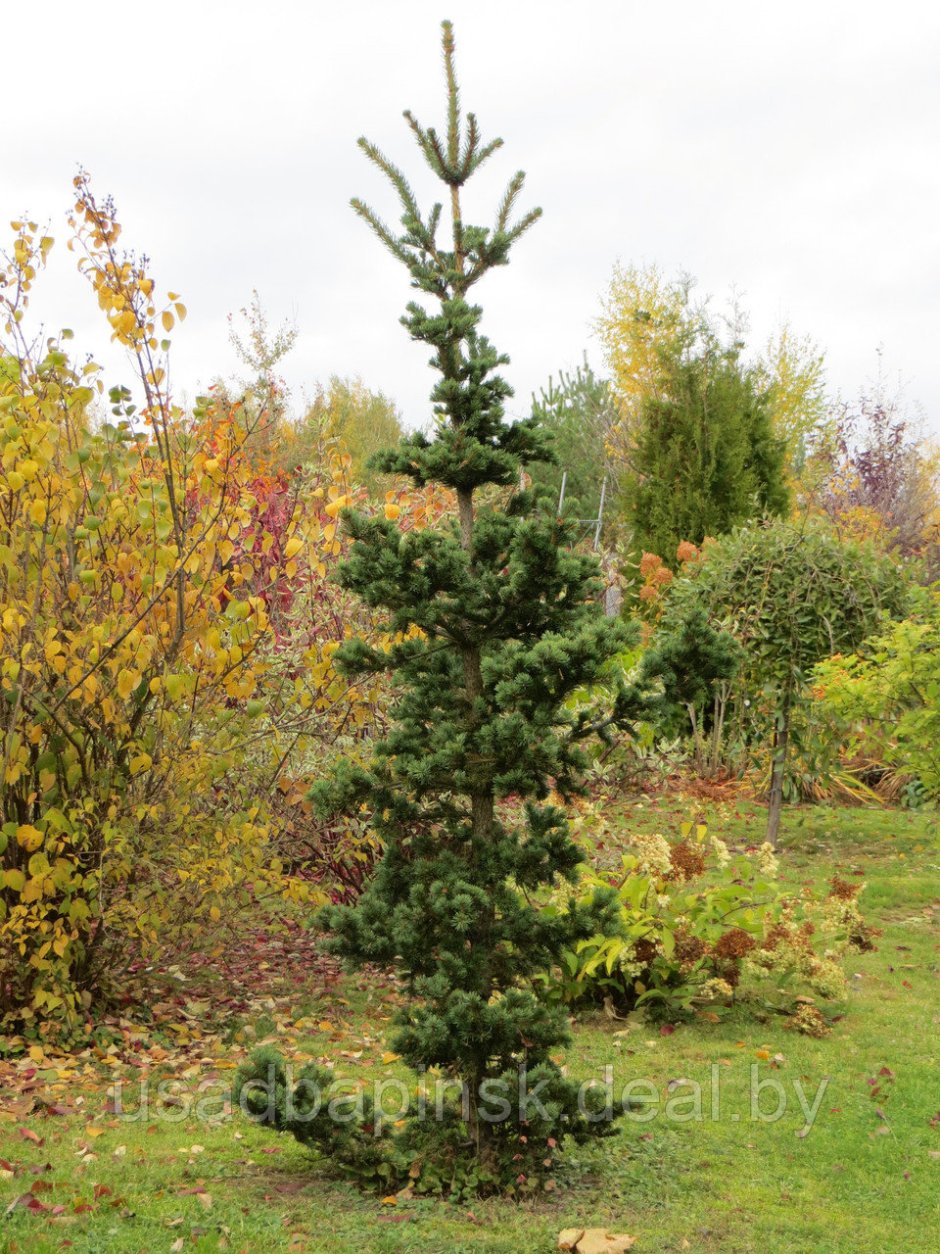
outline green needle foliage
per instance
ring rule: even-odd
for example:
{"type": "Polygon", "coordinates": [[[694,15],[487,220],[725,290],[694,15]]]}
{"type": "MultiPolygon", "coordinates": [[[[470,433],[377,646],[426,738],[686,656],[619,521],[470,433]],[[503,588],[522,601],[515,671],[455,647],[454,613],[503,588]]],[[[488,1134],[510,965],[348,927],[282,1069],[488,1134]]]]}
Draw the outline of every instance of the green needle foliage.
{"type": "Polygon", "coordinates": [[[641,685],[659,679],[663,687],[664,725],[670,713],[680,709],[686,714],[692,731],[696,770],[717,770],[724,721],[731,683],[742,665],[744,650],[731,634],[713,627],[703,606],[693,606],[685,616],[669,630],[662,632],[641,660],[641,685]],[[707,725],[710,731],[710,753],[706,753],[705,734],[707,725]]]}
{"type": "Polygon", "coordinates": [[[562,948],[604,926],[608,899],[602,891],[591,909],[539,909],[536,899],[574,877],[582,855],[570,837],[564,808],[549,801],[553,788],[564,798],[579,788],[586,738],[626,721],[634,696],[624,689],[606,711],[568,709],[566,699],[600,679],[605,663],[628,644],[628,629],[600,613],[597,561],[575,550],[570,526],[518,487],[522,467],[551,455],[536,419],[507,423],[503,404],[512,391],[497,370],[507,362],[480,333],[481,308],[467,302],[468,292],[488,271],[507,262],[511,247],[539,217],[537,209],[511,220],[524,175],[513,176],[490,230],[463,222],[460,196],[465,183],[502,142],[482,143],[474,115],[461,119],[451,25],[443,23],[448,117],[444,136],[405,114],[427,164],[449,191],[450,240],[439,242],[440,203],[423,219],[405,175],[365,139],[359,145],[394,185],[401,203],[402,233],[396,234],[362,201],[352,205],[409,273],[413,287],[438,301],[432,311],[411,302],[402,321],[413,338],[429,345],[439,379],[433,389],[436,433],[410,435],[375,461],[378,469],[449,486],[456,494],[457,516],[449,528],[403,533],[386,519],[348,510],[343,518],[354,543],[341,580],[372,606],[384,608],[397,642],[384,652],[357,638],[341,649],[341,662],[349,674],[391,670],[398,695],[389,736],[377,744],[370,769],[349,767],[314,794],[332,812],[367,809],[386,849],[377,875],[355,906],[326,911],[334,950],[352,962],[396,965],[411,996],[399,1015],[392,1047],[418,1072],[435,1069],[463,1091],[449,1125],[414,1119],[395,1145],[421,1145],[420,1161],[439,1161],[444,1147],[455,1163],[471,1163],[474,1188],[533,1183],[566,1136],[610,1131],[610,1120],[591,1119],[593,1093],[583,1100],[552,1058],[569,1037],[564,1011],[544,1003],[533,989],[532,977],[557,965],[562,948]],[[519,1102],[521,1068],[529,1092],[538,1087],[538,1103],[519,1102]]]}

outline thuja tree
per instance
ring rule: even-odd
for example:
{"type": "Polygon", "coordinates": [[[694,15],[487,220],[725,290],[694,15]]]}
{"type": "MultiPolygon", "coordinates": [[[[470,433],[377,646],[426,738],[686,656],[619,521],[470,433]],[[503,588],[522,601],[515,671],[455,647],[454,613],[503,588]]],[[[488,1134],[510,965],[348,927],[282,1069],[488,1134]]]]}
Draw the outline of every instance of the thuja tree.
{"type": "MultiPolygon", "coordinates": [[[[342,648],[342,661],[350,674],[390,669],[399,693],[388,738],[378,743],[369,769],[351,767],[316,792],[320,805],[337,810],[369,809],[386,850],[375,878],[354,907],[333,909],[326,915],[334,949],[353,963],[378,962],[398,968],[409,993],[391,1045],[412,1068],[454,1081],[455,1098],[440,1121],[413,1116],[375,1150],[375,1110],[361,1109],[359,1126],[370,1133],[368,1149],[347,1122],[338,1127],[322,1114],[306,1120],[286,1107],[290,1090],[284,1070],[274,1061],[274,1102],[259,1092],[247,1104],[254,1114],[371,1170],[480,1187],[532,1182],[550,1166],[563,1137],[610,1129],[554,1060],[568,1036],[565,1015],[539,997],[537,976],[557,964],[562,947],[604,926],[605,896],[571,914],[538,905],[574,877],[581,854],[569,836],[565,810],[550,799],[578,789],[586,738],[626,719],[632,696],[624,689],[607,712],[567,709],[566,698],[598,681],[607,660],[627,644],[625,628],[599,613],[597,563],[574,548],[568,525],[519,487],[521,470],[546,454],[546,440],[534,418],[510,424],[503,413],[510,389],[498,369],[507,362],[480,333],[481,310],[467,298],[484,275],[507,262],[511,248],[539,217],[537,209],[511,220],[524,175],[514,175],[489,230],[463,220],[462,193],[468,180],[502,143],[482,143],[474,115],[461,118],[451,26],[443,24],[448,117],[443,135],[404,114],[427,164],[446,189],[448,239],[440,239],[441,203],[422,216],[405,175],[368,141],[359,140],[365,155],[390,179],[402,205],[402,231],[396,234],[360,200],[352,205],[434,306],[411,303],[402,321],[413,339],[429,345],[438,379],[431,394],[436,420],[433,438],[414,433],[377,460],[380,470],[445,485],[456,495],[457,511],[450,527],[404,535],[386,519],[347,511],[344,520],[354,542],[341,578],[370,605],[384,608],[398,642],[383,652],[356,638],[342,648]]],[[[329,1078],[313,1071],[298,1098],[300,1111],[311,1109],[308,1090],[329,1078]]],[[[273,1062],[263,1055],[243,1078],[260,1079],[273,1062]]]]}

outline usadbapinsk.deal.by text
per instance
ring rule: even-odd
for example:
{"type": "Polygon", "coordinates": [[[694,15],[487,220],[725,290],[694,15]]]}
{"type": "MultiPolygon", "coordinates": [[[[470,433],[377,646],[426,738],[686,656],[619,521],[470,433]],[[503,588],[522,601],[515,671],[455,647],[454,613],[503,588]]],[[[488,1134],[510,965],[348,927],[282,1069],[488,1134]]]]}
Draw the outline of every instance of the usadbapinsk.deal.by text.
{"type": "MultiPolygon", "coordinates": [[[[807,1136],[818,1119],[830,1077],[812,1083],[804,1077],[784,1078],[778,1073],[769,1075],[754,1062],[745,1076],[713,1063],[705,1081],[677,1077],[668,1081],[640,1075],[615,1082],[613,1065],[605,1066],[598,1077],[586,1079],[579,1090],[579,1110],[590,1122],[621,1120],[642,1124],[684,1124],[707,1121],[741,1123],[775,1123],[789,1115],[797,1118],[799,1135],[807,1136]]],[[[285,1067],[287,1102],[298,1083],[302,1097],[292,1115],[301,1120],[314,1118],[324,1110],[339,1124],[361,1119],[367,1094],[372,1100],[377,1129],[406,1116],[439,1121],[458,1103],[469,1113],[469,1092],[458,1082],[433,1073],[420,1073],[417,1085],[386,1076],[367,1083],[339,1076],[323,1088],[313,1088],[285,1067]]],[[[266,1092],[274,1109],[274,1073],[268,1079],[254,1079],[235,1097],[231,1085],[211,1078],[192,1086],[178,1079],[149,1077],[134,1083],[116,1082],[111,1091],[111,1110],[120,1120],[182,1123],[189,1120],[214,1124],[231,1117],[237,1108],[247,1111],[249,1101],[255,1119],[266,1092]]],[[[545,1083],[530,1079],[523,1066],[514,1077],[484,1080],[479,1088],[476,1117],[488,1122],[537,1120],[544,1112],[541,1089],[545,1083]]]]}

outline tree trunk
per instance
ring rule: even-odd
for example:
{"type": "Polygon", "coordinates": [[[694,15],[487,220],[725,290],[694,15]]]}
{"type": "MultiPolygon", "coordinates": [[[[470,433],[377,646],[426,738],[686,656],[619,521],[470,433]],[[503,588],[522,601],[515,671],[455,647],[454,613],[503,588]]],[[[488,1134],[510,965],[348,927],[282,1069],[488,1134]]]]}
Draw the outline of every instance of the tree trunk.
{"type": "Polygon", "coordinates": [[[723,682],[717,689],[714,700],[713,722],[711,740],[711,747],[709,763],[710,767],[710,774],[713,778],[718,772],[729,692],[729,686],[727,682],[723,682]]]}
{"type": "MultiPolygon", "coordinates": [[[[471,783],[472,820],[474,835],[479,838],[489,838],[492,834],[495,809],[492,789],[488,782],[471,783]]],[[[472,713],[472,706],[483,694],[483,685],[480,650],[473,645],[461,649],[464,678],[464,688],[466,700],[471,711],[468,728],[472,733],[476,728],[477,720],[472,713]]],[[[462,546],[469,554],[472,550],[474,514],[473,509],[472,489],[460,489],[457,494],[462,546]]]]}
{"type": "Polygon", "coordinates": [[[697,774],[704,775],[704,748],[701,728],[694,703],[687,703],[687,712],[690,719],[693,737],[694,751],[694,765],[697,774]]]}
{"type": "Polygon", "coordinates": [[[770,790],[766,839],[775,851],[777,848],[783,801],[783,789],[785,774],[791,712],[791,700],[789,690],[784,695],[784,699],[775,740],[770,790]]]}

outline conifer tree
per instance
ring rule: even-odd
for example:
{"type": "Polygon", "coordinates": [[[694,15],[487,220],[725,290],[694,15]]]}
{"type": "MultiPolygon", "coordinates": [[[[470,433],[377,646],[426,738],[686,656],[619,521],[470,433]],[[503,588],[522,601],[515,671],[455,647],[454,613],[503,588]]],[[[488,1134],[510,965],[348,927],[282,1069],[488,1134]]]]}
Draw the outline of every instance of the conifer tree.
{"type": "Polygon", "coordinates": [[[617,403],[609,381],[595,374],[585,355],[583,362],[573,372],[561,370],[532,399],[532,411],[552,439],[553,462],[534,466],[530,472],[535,484],[549,491],[553,501],[558,502],[564,482],[564,502],[570,512],[574,502],[582,518],[596,518],[601,507],[602,484],[607,480],[607,498],[615,497],[613,468],[607,455],[606,446],[610,431],[617,419],[617,403]]]}
{"type": "Polygon", "coordinates": [[[642,407],[630,472],[622,478],[622,486],[629,497],[625,508],[632,524],[636,552],[650,551],[668,559],[683,539],[699,545],[705,537],[726,534],[736,525],[756,516],[785,514],[790,500],[785,477],[785,442],[773,432],[768,391],[761,388],[755,372],[741,365],[737,348],[724,349],[707,328],[702,333],[703,344],[682,345],[681,350],[662,357],[664,395],[647,399],[642,407]]]}
{"type": "MultiPolygon", "coordinates": [[[[453,489],[458,513],[450,528],[403,533],[387,519],[347,510],[344,522],[354,542],[341,579],[371,605],[385,610],[397,641],[385,651],[356,638],[341,648],[341,662],[350,674],[390,669],[398,691],[389,736],[376,744],[370,768],[349,767],[314,792],[321,806],[334,811],[367,808],[386,849],[375,878],[355,905],[326,912],[334,950],[352,962],[395,965],[410,994],[391,1045],[413,1069],[435,1068],[462,1087],[464,1108],[454,1115],[458,1149],[501,1183],[543,1168],[565,1136],[610,1131],[609,1122],[598,1121],[551,1057],[569,1036],[564,1011],[537,994],[538,978],[557,964],[562,947],[602,927],[606,898],[599,894],[593,911],[539,909],[537,900],[574,879],[581,854],[569,835],[566,813],[550,794],[566,797],[579,788],[587,738],[626,720],[635,695],[623,689],[610,710],[567,709],[566,698],[600,678],[606,662],[627,643],[627,629],[600,613],[597,563],[575,549],[569,525],[519,486],[521,468],[550,455],[536,418],[507,422],[503,404],[512,392],[498,369],[507,362],[480,332],[481,309],[467,298],[484,275],[507,262],[511,248],[540,216],[535,209],[512,221],[524,174],[513,175],[490,230],[463,220],[462,195],[466,182],[502,144],[482,141],[474,115],[461,116],[451,25],[443,23],[448,122],[443,135],[404,114],[427,164],[445,186],[450,238],[439,239],[442,203],[423,217],[405,175],[365,138],[359,146],[394,186],[400,200],[402,231],[396,234],[361,200],[352,205],[434,306],[410,303],[402,320],[412,338],[429,345],[438,379],[431,394],[436,421],[433,437],[414,433],[376,460],[376,468],[453,489]],[[519,1103],[520,1067],[538,1101],[519,1103]],[[510,1098],[511,1113],[497,1118],[495,1094],[510,1098]]],[[[302,1130],[276,1114],[269,1120],[302,1136],[302,1130]]]]}

